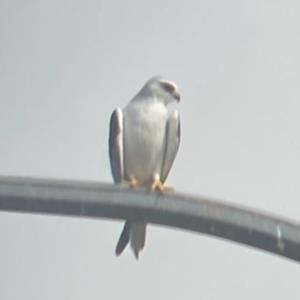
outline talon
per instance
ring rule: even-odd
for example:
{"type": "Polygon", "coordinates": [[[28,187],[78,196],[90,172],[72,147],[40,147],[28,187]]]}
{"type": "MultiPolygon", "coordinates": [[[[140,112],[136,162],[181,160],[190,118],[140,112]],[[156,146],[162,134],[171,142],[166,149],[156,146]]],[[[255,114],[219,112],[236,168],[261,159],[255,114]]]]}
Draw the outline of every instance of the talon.
{"type": "Polygon", "coordinates": [[[129,182],[129,186],[130,188],[134,188],[138,186],[138,183],[136,179],[135,178],[131,178],[131,180],[129,182]]]}
{"type": "Polygon", "coordinates": [[[139,186],[139,184],[137,180],[133,177],[131,177],[130,180],[124,180],[123,183],[130,188],[135,188],[139,186]]]}
{"type": "Polygon", "coordinates": [[[163,184],[163,192],[174,192],[174,188],[165,184],[163,184]]]}
{"type": "Polygon", "coordinates": [[[151,190],[154,191],[158,191],[162,193],[166,192],[170,192],[174,190],[172,187],[166,185],[156,176],[153,181],[151,186],[151,190]]]}

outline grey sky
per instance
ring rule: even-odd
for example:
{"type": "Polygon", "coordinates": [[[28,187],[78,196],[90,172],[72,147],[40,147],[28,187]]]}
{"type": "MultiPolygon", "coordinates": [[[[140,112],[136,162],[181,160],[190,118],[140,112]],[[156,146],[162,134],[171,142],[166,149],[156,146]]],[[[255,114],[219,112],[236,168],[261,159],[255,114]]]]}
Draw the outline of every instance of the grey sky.
{"type": "MultiPolygon", "coordinates": [[[[179,107],[182,121],[182,143],[168,182],[179,191],[222,198],[235,203],[257,208],[298,220],[300,215],[299,155],[300,151],[299,127],[300,69],[300,5],[298,1],[269,0],[185,1],[68,1],[0,0],[0,174],[103,181],[111,182],[107,145],[109,116],[115,107],[125,105],[150,76],[161,74],[177,83],[182,93],[182,100],[179,107]]],[[[255,298],[274,299],[291,298],[298,294],[300,270],[297,264],[262,252],[208,237],[156,226],[149,227],[146,249],[142,252],[140,261],[136,263],[131,252],[127,251],[119,258],[115,258],[113,251],[122,226],[120,222],[104,220],[90,220],[0,213],[1,254],[0,259],[0,299],[6,299],[114,299],[122,297],[126,299],[251,299],[255,298]]]]}

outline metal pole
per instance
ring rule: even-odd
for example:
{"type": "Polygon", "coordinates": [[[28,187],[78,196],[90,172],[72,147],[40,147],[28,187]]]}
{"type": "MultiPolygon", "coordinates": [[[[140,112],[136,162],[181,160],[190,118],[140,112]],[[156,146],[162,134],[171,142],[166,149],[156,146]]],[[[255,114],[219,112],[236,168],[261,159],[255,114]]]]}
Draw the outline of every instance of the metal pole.
{"type": "Polygon", "coordinates": [[[201,197],[193,197],[188,195],[176,193],[161,194],[140,189],[132,189],[115,185],[90,182],[12,177],[0,177],[0,210],[6,211],[76,216],[83,217],[101,217],[119,219],[127,219],[135,221],[145,221],[199,232],[244,244],[274,253],[296,261],[300,261],[300,224],[254,210],[233,205],[217,200],[201,197]]]}

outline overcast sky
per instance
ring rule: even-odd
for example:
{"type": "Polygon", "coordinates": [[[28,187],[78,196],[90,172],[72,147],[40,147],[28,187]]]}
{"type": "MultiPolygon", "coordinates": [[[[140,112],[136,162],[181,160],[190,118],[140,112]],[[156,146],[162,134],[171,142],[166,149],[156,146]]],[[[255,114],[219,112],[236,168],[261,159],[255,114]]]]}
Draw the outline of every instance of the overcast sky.
{"type": "MultiPolygon", "coordinates": [[[[179,153],[168,180],[178,191],[220,198],[230,202],[248,206],[296,220],[300,218],[300,186],[299,181],[300,159],[299,113],[300,105],[300,2],[291,0],[165,1],[153,0],[149,1],[11,0],[0,0],[0,174],[111,182],[107,145],[109,116],[116,106],[124,107],[149,77],[160,74],[176,82],[181,90],[182,100],[179,106],[182,123],[182,140],[179,153]]],[[[236,244],[202,235],[156,226],[149,226],[146,247],[137,263],[128,248],[120,258],[114,257],[114,248],[122,227],[119,221],[83,219],[0,213],[0,298],[5,300],[18,299],[43,300],[64,299],[189,299],[274,299],[295,298],[299,293],[300,267],[294,262],[236,244]]]]}

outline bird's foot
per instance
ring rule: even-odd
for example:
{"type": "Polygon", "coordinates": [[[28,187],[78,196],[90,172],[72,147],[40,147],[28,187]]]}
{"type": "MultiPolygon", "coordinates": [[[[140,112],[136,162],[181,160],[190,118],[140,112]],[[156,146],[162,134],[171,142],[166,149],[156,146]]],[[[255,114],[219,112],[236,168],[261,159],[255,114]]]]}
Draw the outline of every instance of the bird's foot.
{"type": "Polygon", "coordinates": [[[126,184],[124,185],[126,185],[130,188],[135,188],[141,186],[141,184],[133,177],[131,177],[130,180],[125,180],[122,182],[126,184]]]}
{"type": "Polygon", "coordinates": [[[151,186],[151,190],[154,191],[159,191],[160,193],[171,192],[175,190],[171,187],[165,184],[158,178],[154,178],[154,179],[151,186]]]}
{"type": "Polygon", "coordinates": [[[136,179],[135,178],[131,178],[131,180],[129,182],[129,187],[131,188],[135,188],[139,186],[139,185],[136,179]]]}

